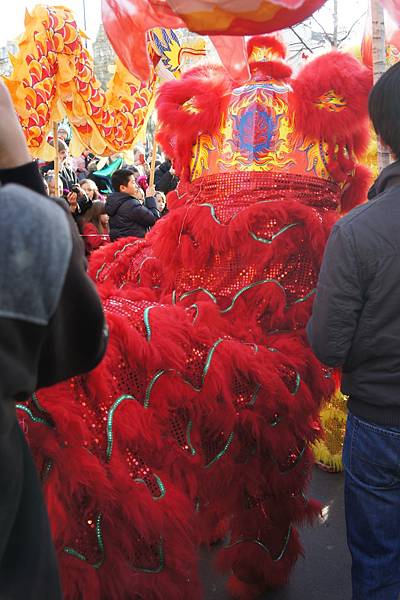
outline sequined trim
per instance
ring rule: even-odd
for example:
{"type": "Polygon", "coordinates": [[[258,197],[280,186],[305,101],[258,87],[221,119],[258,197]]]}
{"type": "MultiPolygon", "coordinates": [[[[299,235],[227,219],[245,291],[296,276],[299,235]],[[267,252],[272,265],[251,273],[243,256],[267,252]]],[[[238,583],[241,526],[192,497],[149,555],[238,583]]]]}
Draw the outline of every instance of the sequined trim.
{"type": "Polygon", "coordinates": [[[300,374],[296,371],[296,383],[295,388],[293,392],[291,392],[292,395],[296,395],[299,389],[301,382],[301,378],[300,374]]]}
{"type": "Polygon", "coordinates": [[[149,306],[151,307],[147,307],[144,311],[143,316],[146,332],[147,337],[147,341],[150,342],[152,333],[149,318],[149,311],[155,306],[149,306]]]}
{"type": "Polygon", "coordinates": [[[228,437],[228,439],[224,447],[208,464],[204,466],[205,470],[209,468],[219,460],[228,450],[233,440],[234,436],[234,432],[231,432],[228,437]]]}
{"type": "Polygon", "coordinates": [[[31,420],[36,423],[40,423],[45,425],[51,428],[53,428],[52,424],[50,422],[43,418],[39,417],[35,417],[32,412],[29,408],[22,404],[16,404],[16,408],[28,414],[31,420]]]}
{"type": "MultiPolygon", "coordinates": [[[[296,395],[299,390],[301,382],[301,377],[297,370],[296,373],[296,381],[295,388],[293,392],[291,392],[292,395],[296,395]]],[[[275,353],[279,352],[279,350],[273,347],[268,347],[267,350],[271,352],[275,353]]]]}
{"type": "MultiPolygon", "coordinates": [[[[263,285],[269,283],[274,283],[282,290],[286,298],[286,293],[285,289],[279,281],[275,279],[269,278],[270,279],[261,280],[248,285],[244,287],[236,293],[230,305],[225,309],[221,310],[221,314],[225,314],[231,311],[234,307],[237,300],[242,294],[251,289],[257,286],[263,285]]],[[[198,292],[202,292],[206,294],[214,303],[218,305],[217,299],[215,295],[207,289],[202,287],[187,291],[179,297],[179,301],[193,294],[198,292]]],[[[304,302],[310,298],[316,291],[316,287],[305,296],[306,297],[299,298],[292,303],[296,304],[304,302]]],[[[286,302],[286,307],[290,306],[286,302]]]]}
{"type": "Polygon", "coordinates": [[[191,436],[192,426],[193,424],[191,419],[188,423],[186,433],[186,438],[187,444],[189,448],[192,455],[192,456],[196,455],[196,451],[191,442],[191,436]]]}
{"type": "Polygon", "coordinates": [[[192,294],[200,291],[204,293],[209,296],[211,300],[215,303],[217,303],[217,299],[216,298],[210,291],[205,288],[200,287],[193,290],[190,290],[186,292],[180,296],[179,301],[180,301],[192,294]]]}
{"type": "Polygon", "coordinates": [[[151,380],[146,390],[144,403],[143,405],[146,409],[149,407],[150,401],[151,392],[154,385],[161,376],[168,372],[171,372],[171,370],[162,370],[158,372],[157,372],[153,378],[151,380]]]}
{"type": "Polygon", "coordinates": [[[157,549],[158,551],[159,562],[159,566],[155,569],[150,569],[142,567],[138,567],[133,565],[132,566],[133,569],[140,572],[152,574],[156,574],[161,573],[164,568],[165,564],[164,553],[163,540],[164,539],[160,538],[160,542],[157,549]]]}
{"type": "Polygon", "coordinates": [[[136,401],[136,400],[133,396],[124,394],[117,399],[112,406],[109,411],[107,419],[107,446],[106,455],[108,462],[111,458],[113,446],[113,420],[114,414],[116,410],[122,402],[126,400],[131,401],[131,400],[136,401]]]}
{"type": "Polygon", "coordinates": [[[288,468],[284,469],[279,469],[282,474],[285,474],[293,470],[302,460],[304,456],[306,449],[306,444],[305,444],[302,449],[299,453],[296,458],[293,462],[288,468]]]}
{"type": "Polygon", "coordinates": [[[209,369],[214,353],[216,349],[224,340],[223,338],[219,338],[213,345],[210,350],[208,354],[203,372],[202,378],[202,382],[204,385],[205,378],[209,369]]]}
{"type": "Polygon", "coordinates": [[[195,323],[198,317],[199,313],[199,308],[197,304],[193,304],[188,308],[194,308],[196,312],[194,317],[192,323],[195,323]]]}
{"type": "MultiPolygon", "coordinates": [[[[160,490],[160,495],[158,496],[152,496],[153,501],[157,501],[165,497],[166,493],[166,489],[163,483],[159,477],[155,474],[153,474],[153,476],[156,480],[158,486],[160,490]]],[[[147,484],[146,481],[140,478],[133,479],[135,480],[133,481],[137,483],[142,483],[146,485],[147,488],[147,484]]]]}
{"type": "Polygon", "coordinates": [[[121,249],[117,250],[114,254],[114,258],[115,258],[120,254],[125,251],[128,247],[134,246],[138,243],[136,242],[130,242],[132,243],[125,244],[121,249]]]}
{"type": "Polygon", "coordinates": [[[316,288],[313,288],[305,297],[301,298],[298,299],[293,302],[293,304],[296,304],[304,302],[309,299],[312,295],[316,293],[316,288]]]}
{"type": "MultiPolygon", "coordinates": [[[[191,387],[195,391],[200,393],[201,389],[194,386],[187,380],[183,378],[182,374],[174,369],[168,369],[159,371],[154,375],[149,384],[146,390],[144,402],[143,404],[144,408],[148,408],[150,404],[151,394],[153,388],[158,379],[165,374],[170,373],[176,374],[177,376],[181,378],[183,382],[191,387]]],[[[207,374],[211,364],[214,353],[217,347],[225,340],[222,337],[213,344],[208,353],[207,357],[203,371],[202,378],[202,384],[204,384],[205,378],[207,374]]]]}
{"type": "Polygon", "coordinates": [[[282,234],[294,227],[299,226],[301,226],[301,223],[297,222],[295,222],[287,225],[277,232],[276,234],[272,235],[270,239],[257,236],[252,232],[250,231],[249,233],[252,238],[256,241],[266,244],[272,244],[274,240],[282,234]]]}
{"type": "Polygon", "coordinates": [[[39,401],[35,392],[31,395],[32,401],[35,405],[39,411],[40,411],[47,414],[47,411],[44,410],[39,401]]]}
{"type": "MultiPolygon", "coordinates": [[[[224,546],[224,549],[228,549],[240,544],[246,543],[250,543],[255,544],[262,548],[265,552],[271,555],[271,551],[262,541],[257,538],[239,538],[236,542],[224,546]]],[[[277,562],[281,560],[285,554],[287,550],[291,536],[292,530],[292,526],[290,525],[287,532],[282,549],[276,557],[272,557],[273,561],[277,562]]]]}
{"type": "Polygon", "coordinates": [[[201,207],[208,207],[210,210],[211,215],[213,219],[217,224],[222,225],[221,221],[217,218],[215,211],[215,209],[213,205],[209,203],[203,203],[198,205],[201,207]]]}
{"type": "MultiPolygon", "coordinates": [[[[101,513],[97,516],[96,523],[96,534],[98,547],[101,553],[101,559],[96,563],[89,565],[96,569],[100,568],[103,564],[105,559],[104,544],[102,533],[101,524],[102,515],[101,513]]],[[[70,547],[64,547],[64,552],[82,561],[87,562],[86,556],[80,553],[74,549],[70,547]]]]}
{"type": "Polygon", "coordinates": [[[99,269],[97,271],[95,277],[96,281],[97,281],[101,273],[105,267],[106,267],[107,263],[103,263],[99,269]]]}
{"type": "Polygon", "coordinates": [[[258,395],[259,392],[261,388],[261,384],[257,384],[254,392],[251,398],[246,407],[250,407],[255,405],[258,395]]]}

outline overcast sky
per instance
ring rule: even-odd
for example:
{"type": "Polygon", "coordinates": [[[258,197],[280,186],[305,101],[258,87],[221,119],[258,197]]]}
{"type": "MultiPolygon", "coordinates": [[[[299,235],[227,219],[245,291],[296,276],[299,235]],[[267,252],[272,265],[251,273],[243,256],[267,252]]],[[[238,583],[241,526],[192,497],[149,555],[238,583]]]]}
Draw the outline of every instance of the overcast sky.
{"type": "MultiPolygon", "coordinates": [[[[24,21],[25,9],[33,8],[36,4],[40,3],[40,0],[12,0],[12,8],[8,9],[4,9],[5,0],[3,0],[1,9],[2,17],[0,20],[0,46],[4,46],[8,40],[13,39],[24,32],[24,21]]],[[[84,30],[84,15],[83,6],[85,3],[86,9],[86,30],[88,34],[94,41],[101,18],[101,0],[46,0],[42,0],[41,3],[52,5],[63,5],[72,9],[75,13],[79,26],[84,30]]]]}
{"type": "MultiPolygon", "coordinates": [[[[8,40],[14,39],[24,31],[24,16],[25,8],[33,8],[38,2],[38,0],[12,0],[12,9],[7,11],[3,8],[0,23],[0,46],[4,46],[8,40]]],[[[84,30],[84,15],[83,6],[85,3],[86,9],[86,31],[93,41],[96,35],[101,18],[101,0],[53,0],[55,1],[48,0],[48,4],[62,4],[69,7],[74,10],[80,27],[84,30]]],[[[350,26],[367,8],[368,4],[368,0],[339,0],[339,20],[340,24],[345,23],[350,26]]],[[[329,29],[331,19],[329,7],[332,3],[328,1],[324,8],[319,15],[323,21],[323,25],[329,29]]],[[[46,0],[41,0],[44,4],[46,0]]]]}

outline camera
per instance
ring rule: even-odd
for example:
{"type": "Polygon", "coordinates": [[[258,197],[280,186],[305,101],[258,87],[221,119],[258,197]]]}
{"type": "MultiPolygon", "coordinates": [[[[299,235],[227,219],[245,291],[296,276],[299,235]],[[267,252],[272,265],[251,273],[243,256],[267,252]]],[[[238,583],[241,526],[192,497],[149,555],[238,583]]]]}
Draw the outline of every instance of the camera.
{"type": "Polygon", "coordinates": [[[71,187],[71,192],[76,193],[79,199],[84,193],[82,189],[81,189],[79,185],[76,184],[71,187]]]}

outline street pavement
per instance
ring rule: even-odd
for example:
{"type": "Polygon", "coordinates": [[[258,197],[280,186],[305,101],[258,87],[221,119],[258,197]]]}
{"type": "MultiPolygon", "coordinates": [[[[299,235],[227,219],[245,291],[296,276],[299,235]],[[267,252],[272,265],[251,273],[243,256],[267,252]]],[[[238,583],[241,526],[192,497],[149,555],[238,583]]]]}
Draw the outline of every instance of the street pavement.
{"type": "MultiPolygon", "coordinates": [[[[319,500],[323,507],[322,516],[313,527],[306,527],[301,530],[301,537],[304,548],[304,558],[299,559],[291,575],[288,585],[281,589],[266,593],[260,600],[351,600],[350,556],[346,543],[343,490],[344,480],[342,474],[329,474],[315,467],[308,495],[319,500]]],[[[229,600],[230,596],[226,592],[223,578],[212,569],[212,554],[204,552],[200,558],[200,568],[204,586],[204,600],[229,600]]]]}

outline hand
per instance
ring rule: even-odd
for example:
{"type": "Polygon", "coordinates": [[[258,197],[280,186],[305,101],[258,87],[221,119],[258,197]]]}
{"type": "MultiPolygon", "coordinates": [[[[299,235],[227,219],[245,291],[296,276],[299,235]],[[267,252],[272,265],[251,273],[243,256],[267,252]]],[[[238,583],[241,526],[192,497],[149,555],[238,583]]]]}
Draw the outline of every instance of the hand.
{"type": "Polygon", "coordinates": [[[146,197],[153,197],[155,194],[156,190],[154,185],[149,185],[147,189],[146,190],[146,197]]]}
{"type": "Polygon", "coordinates": [[[0,79],[0,169],[16,168],[32,161],[28,150],[25,137],[8,90],[4,82],[0,79]]]}
{"type": "Polygon", "coordinates": [[[73,214],[74,213],[77,211],[78,207],[78,203],[77,201],[78,197],[76,193],[74,192],[69,192],[67,196],[67,200],[69,204],[70,210],[73,214]]]}

